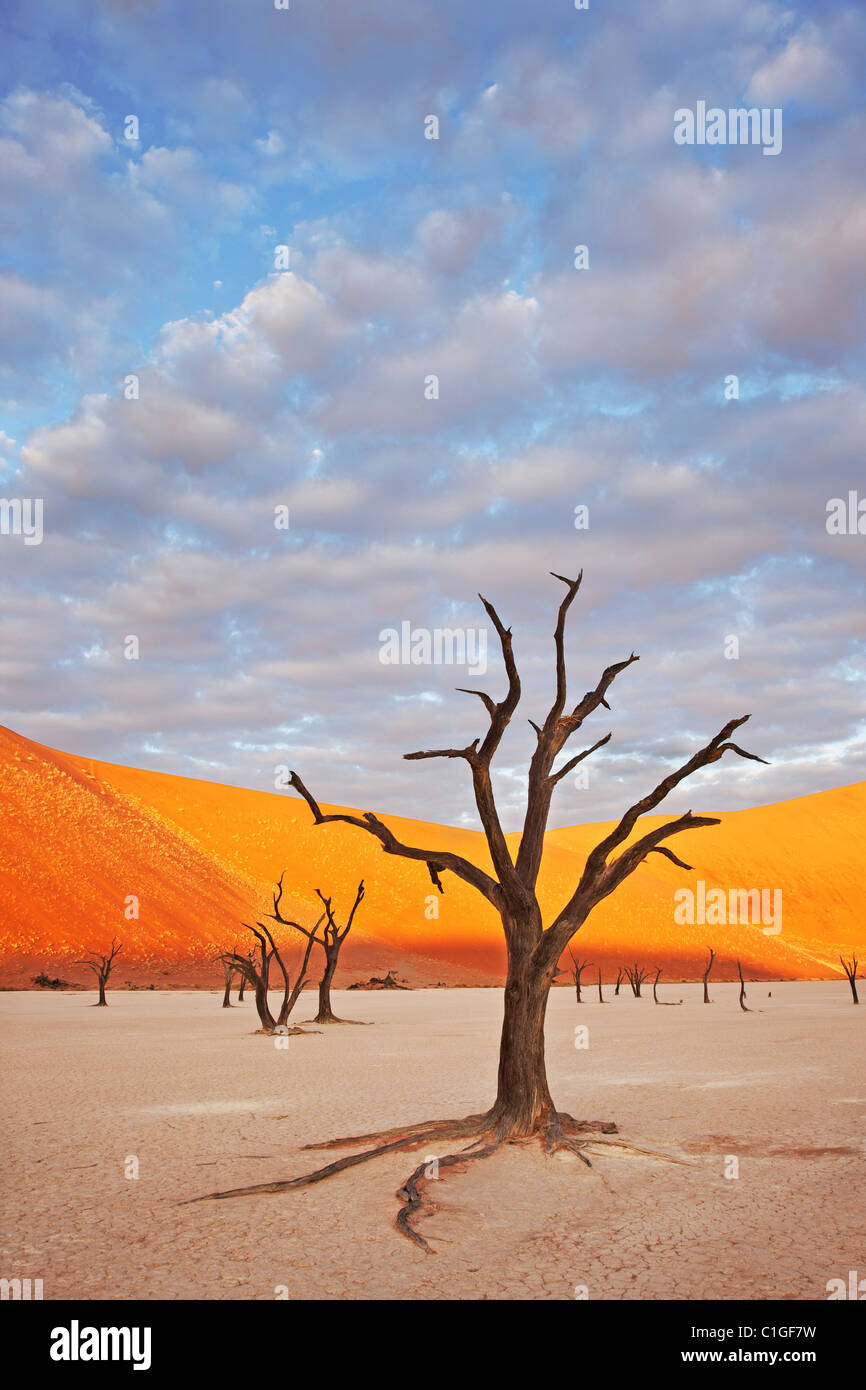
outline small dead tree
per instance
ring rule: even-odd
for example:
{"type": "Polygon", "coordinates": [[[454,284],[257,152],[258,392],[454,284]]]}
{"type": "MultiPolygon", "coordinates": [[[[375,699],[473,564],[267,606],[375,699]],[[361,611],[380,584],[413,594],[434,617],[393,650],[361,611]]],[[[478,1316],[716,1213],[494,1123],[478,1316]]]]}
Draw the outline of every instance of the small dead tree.
{"type": "Polygon", "coordinates": [[[853,954],[850,962],[846,961],[840,954],[840,960],[847,976],[852,993],[853,1001],[855,1005],[859,1004],[859,999],[856,984],[858,964],[858,960],[853,954]]]}
{"type": "Polygon", "coordinates": [[[649,975],[649,969],[640,968],[636,962],[632,968],[625,967],[625,973],[633,992],[634,997],[641,998],[641,987],[643,983],[649,975]]]}
{"type": "Polygon", "coordinates": [[[234,950],[221,957],[230,967],[243,975],[254,990],[256,1007],[263,1033],[272,1034],[278,1029],[296,1033],[304,1032],[299,1028],[287,1029],[287,1021],[307,980],[306,971],[312,949],[317,939],[315,931],[325,918],[321,917],[311,933],[293,986],[280,952],[268,927],[260,921],[255,927],[243,924],[255,939],[256,945],[246,957],[234,950]],[[269,1006],[270,969],[275,959],[283,979],[283,997],[278,1015],[275,1019],[269,1006]]]}
{"type": "Polygon", "coordinates": [[[246,986],[248,982],[247,975],[243,972],[239,972],[239,984],[237,1002],[240,1003],[244,1000],[246,986]]]}
{"type": "Polygon", "coordinates": [[[569,954],[573,963],[573,967],[570,973],[575,986],[577,1004],[582,1003],[582,973],[592,963],[588,961],[580,961],[575,958],[569,947],[569,954]]]}
{"type": "Polygon", "coordinates": [[[101,954],[95,951],[88,953],[88,958],[74,962],[78,965],[84,966],[92,971],[98,980],[99,997],[96,1006],[107,1006],[105,991],[115,960],[122,950],[122,943],[117,942],[113,937],[108,954],[101,954]]]}
{"type": "Polygon", "coordinates": [[[325,956],[325,969],[319,984],[319,1000],[318,1013],[313,1021],[317,1023],[338,1023],[355,1022],[337,1018],[331,1009],[330,991],[337,965],[340,950],[352,927],[357,910],[365,895],[363,879],[359,884],[355,900],[345,926],[341,931],[333,916],[331,897],[326,898],[317,887],[316,892],[325,910],[312,932],[301,924],[283,918],[280,909],[283,890],[283,879],[281,875],[277,891],[274,895],[272,919],[283,925],[290,926],[308,938],[308,945],[312,944],[319,925],[325,921],[322,938],[317,941],[323,948],[325,956]]]}
{"type": "Polygon", "coordinates": [[[601,969],[599,965],[598,970],[598,988],[599,1002],[602,1003],[608,1002],[603,998],[602,986],[601,969]]]}
{"type": "Polygon", "coordinates": [[[746,993],[741,964],[738,958],[737,966],[740,984],[739,999],[739,1003],[742,1010],[746,1012],[752,1011],[745,1004],[746,993]]]}
{"type": "Polygon", "coordinates": [[[221,954],[214,958],[222,965],[224,977],[224,992],[222,1002],[222,1008],[231,1008],[231,987],[237,973],[236,967],[232,963],[232,958],[235,948],[233,948],[233,952],[221,954]]]}
{"type": "MultiPolygon", "coordinates": [[[[566,900],[546,919],[537,891],[552,800],[557,787],[580,763],[610,742],[610,732],[560,763],[566,744],[596,709],[610,709],[607,696],[616,678],[638,660],[634,654],[605,668],[595,687],[573,701],[568,698],[565,644],[566,616],[581,586],[582,573],[575,579],[553,575],[565,588],[555,623],[555,690],[548,710],[531,723],[537,742],[528,768],[526,811],[518,846],[505,837],[490,769],[522,694],[512,634],[490,602],[480,599],[499,640],[508,686],[501,700],[477,688],[468,692],[480,701],[488,717],[487,726],[464,746],[418,751],[403,755],[411,761],[438,759],[462,761],[470,772],[476,806],[490,853],[483,867],[451,849],[406,843],[376,813],[325,812],[294,770],[288,781],[305,802],[316,826],[349,825],[377,840],[386,854],[425,866],[435,888],[444,893],[443,875],[450,872],[474,888],[500,917],[508,955],[496,1096],[487,1108],[463,1117],[429,1121],[371,1134],[332,1138],[310,1148],[367,1147],[298,1177],[205,1194],[199,1201],[299,1189],[385,1153],[459,1140],[459,1150],[439,1158],[438,1171],[485,1159],[505,1143],[535,1139],[548,1155],[567,1149],[588,1165],[587,1145],[634,1146],[606,1137],[617,1131],[612,1121],[577,1118],[556,1108],[546,1076],[544,1026],[549,992],[569,943],[601,902],[615,891],[656,852],[683,869],[691,868],[664,843],[674,836],[719,824],[718,818],[683,812],[634,836],[637,824],[694,773],[719,761],[727,753],[764,762],[731,740],[749,716],[730,719],[711,739],[663,776],[653,789],[632,804],[588,855],[566,900]]],[[[397,1229],[424,1250],[431,1248],[413,1223],[425,1210],[425,1190],[430,1178],[424,1162],[411,1173],[400,1192],[405,1205],[397,1217],[397,1229]]]]}
{"type": "Polygon", "coordinates": [[[623,971],[621,966],[618,969],[615,990],[614,992],[615,996],[618,996],[620,991],[620,987],[623,971]]]}
{"type": "Polygon", "coordinates": [[[703,1002],[706,1004],[711,1003],[708,991],[708,980],[715,958],[715,953],[713,949],[708,947],[709,956],[703,976],[703,1002]]]}
{"type": "MultiPolygon", "coordinates": [[[[246,982],[246,978],[232,962],[239,949],[235,944],[231,950],[214,957],[222,967],[222,979],[226,985],[222,993],[222,1008],[231,1010],[232,1002],[232,986],[235,982],[235,977],[239,978],[241,991],[246,982]]],[[[238,991],[238,998],[240,998],[240,991],[238,991]]]]}

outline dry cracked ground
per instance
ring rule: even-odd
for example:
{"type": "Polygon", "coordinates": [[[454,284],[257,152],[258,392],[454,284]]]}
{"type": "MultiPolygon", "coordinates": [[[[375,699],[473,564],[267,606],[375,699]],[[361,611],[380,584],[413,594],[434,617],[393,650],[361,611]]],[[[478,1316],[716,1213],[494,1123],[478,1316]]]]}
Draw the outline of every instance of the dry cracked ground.
{"type": "MultiPolygon", "coordinates": [[[[686,1161],[679,1164],[610,1149],[593,1152],[591,1170],[570,1155],[546,1159],[537,1147],[512,1145],[431,1185],[439,1210],[420,1226],[436,1253],[426,1254],[395,1232],[396,1190],[426,1153],[387,1155],[312,1187],[284,1194],[184,1205],[185,1200],[210,1191],[298,1175],[336,1155],[302,1154],[301,1144],[413,1121],[479,1111],[493,1098],[501,991],[468,989],[335,995],[337,1013],[373,1024],[290,1037],[286,1047],[257,1034],[252,1003],[222,1010],[219,992],[112,992],[108,1009],[94,1009],[92,994],[0,994],[5,1063],[2,1276],[43,1278],[45,1298],[304,1299],[825,1299],[827,1281],[866,1268],[863,1216],[866,1007],[854,1008],[845,983],[751,984],[744,1015],[733,984],[717,984],[707,1007],[698,985],[667,985],[660,993],[674,1008],[625,995],[576,1004],[572,990],[554,990],[548,1016],[548,1071],[558,1105],[580,1117],[612,1119],[632,1142],[686,1161]]],[[[305,994],[296,1017],[309,1018],[313,996],[305,994]]]]}

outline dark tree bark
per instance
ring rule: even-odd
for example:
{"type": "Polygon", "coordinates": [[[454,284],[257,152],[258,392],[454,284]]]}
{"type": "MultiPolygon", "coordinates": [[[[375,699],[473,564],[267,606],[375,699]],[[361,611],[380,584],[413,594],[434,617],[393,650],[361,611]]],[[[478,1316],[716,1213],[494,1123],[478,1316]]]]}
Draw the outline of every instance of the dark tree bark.
{"type": "Polygon", "coordinates": [[[746,993],[741,964],[738,958],[737,965],[740,984],[739,999],[739,1003],[742,1010],[746,1012],[752,1011],[745,1004],[746,993]]]}
{"type": "Polygon", "coordinates": [[[618,997],[620,990],[620,986],[623,972],[621,967],[619,967],[618,970],[615,989],[614,994],[618,997]]]}
{"type": "Polygon", "coordinates": [[[98,999],[96,1007],[107,1006],[105,991],[115,960],[122,950],[122,945],[113,938],[109,952],[103,955],[97,952],[88,952],[88,958],[74,962],[91,970],[97,979],[98,985],[98,999]]]}
{"type": "Polygon", "coordinates": [[[598,969],[598,988],[599,1002],[603,1004],[606,1002],[603,996],[602,987],[601,969],[599,965],[598,969]]]}
{"type": "Polygon", "coordinates": [[[858,960],[853,954],[850,962],[846,961],[840,954],[840,960],[847,976],[852,993],[853,1001],[855,1005],[859,1005],[859,999],[856,984],[858,964],[858,960]]]}
{"type": "MultiPolygon", "coordinates": [[[[324,920],[323,936],[317,943],[322,946],[325,957],[324,972],[319,984],[319,997],[318,1012],[314,1022],[322,1024],[352,1022],[337,1018],[331,1009],[330,992],[341,948],[352,927],[356,913],[365,895],[363,879],[358,888],[354,902],[345,927],[341,931],[333,916],[331,898],[325,898],[319,889],[315,890],[325,910],[312,934],[324,920]]],[[[281,914],[280,905],[283,889],[281,877],[273,902],[273,912],[270,916],[281,924],[290,926],[312,940],[310,930],[299,923],[285,919],[281,914]]]]}
{"type": "MultiPolygon", "coordinates": [[[[315,1182],[384,1151],[447,1139],[475,1138],[470,1155],[450,1155],[439,1164],[457,1164],[493,1151],[500,1142],[538,1136],[548,1153],[565,1147],[589,1163],[583,1150],[591,1135],[616,1130],[609,1122],[578,1120],[556,1109],[549,1090],[544,1061],[544,1020],[549,991],[568,944],[599,903],[617,889],[653,853],[660,853],[683,869],[691,869],[664,842],[681,833],[718,824],[718,818],[684,813],[633,839],[639,818],[650,813],[691,774],[721,759],[725,752],[762,762],[730,740],[748,716],[732,719],[707,743],[633,805],[588,856],[574,891],[551,921],[545,924],[536,891],[552,797],[558,784],[583,761],[609,742],[610,733],[556,767],[557,760],[570,739],[599,707],[610,709],[606,696],[616,677],[638,660],[634,654],[606,668],[595,687],[567,709],[565,630],[568,611],[580,588],[582,573],[575,581],[554,575],[567,588],[558,610],[554,636],[556,690],[543,724],[530,720],[537,739],[528,772],[527,805],[519,847],[513,856],[502,828],[492,786],[491,763],[522,694],[511,634],[487,599],[480,599],[499,639],[508,685],[501,701],[480,690],[466,691],[480,700],[490,721],[485,732],[465,746],[414,752],[403,756],[413,761],[440,758],[463,761],[470,770],[477,810],[486,837],[492,873],[452,851],[406,844],[375,814],[325,813],[295,771],[289,781],[309,807],[316,825],[349,824],[376,838],[386,854],[425,864],[435,888],[444,893],[442,875],[450,872],[472,886],[500,915],[506,947],[507,968],[496,1097],[488,1111],[461,1119],[421,1124],[367,1136],[354,1136],[350,1142],[376,1141],[376,1148],[337,1161],[302,1178],[221,1195],[236,1195],[315,1182]]],[[[411,1224],[423,1203],[423,1168],[413,1173],[402,1192],[408,1205],[398,1222],[402,1231],[426,1249],[428,1245],[411,1224]]],[[[327,1147],[350,1143],[345,1139],[328,1141],[327,1147]]]]}
{"type": "Polygon", "coordinates": [[[708,991],[708,980],[714,962],[715,956],[714,950],[708,947],[709,956],[703,978],[703,1002],[706,1004],[711,1003],[708,991]]]}
{"type": "Polygon", "coordinates": [[[569,947],[569,954],[573,964],[571,972],[572,978],[575,985],[577,1004],[582,1003],[582,973],[592,963],[588,961],[582,962],[576,959],[569,947]]]}
{"type": "Polygon", "coordinates": [[[641,987],[643,983],[649,975],[649,969],[640,967],[636,962],[632,968],[625,967],[625,973],[633,992],[634,997],[641,998],[641,987]]]}
{"type": "Polygon", "coordinates": [[[215,958],[221,963],[224,976],[224,991],[222,1003],[223,1008],[231,1008],[231,987],[236,973],[236,969],[231,963],[230,957],[223,953],[215,958]]]}

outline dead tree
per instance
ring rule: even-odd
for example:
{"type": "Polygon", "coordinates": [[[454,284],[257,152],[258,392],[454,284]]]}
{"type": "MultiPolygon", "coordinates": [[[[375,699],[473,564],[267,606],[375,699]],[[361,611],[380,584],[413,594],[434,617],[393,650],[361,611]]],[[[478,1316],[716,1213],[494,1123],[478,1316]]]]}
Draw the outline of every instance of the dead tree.
{"type": "Polygon", "coordinates": [[[597,968],[598,972],[598,988],[599,1002],[603,1004],[606,1002],[603,996],[602,987],[601,970],[600,966],[597,968]]]}
{"type": "MultiPolygon", "coordinates": [[[[231,990],[232,984],[238,972],[231,960],[237,948],[233,948],[232,952],[220,954],[214,958],[222,965],[224,977],[224,991],[222,1003],[223,1008],[231,1008],[231,990]]],[[[241,974],[240,979],[245,979],[241,974]]]]}
{"type": "Polygon", "coordinates": [[[625,974],[631,986],[635,998],[641,998],[641,986],[649,974],[649,969],[640,968],[636,962],[632,968],[625,967],[625,974]]]}
{"type": "Polygon", "coordinates": [[[122,943],[117,942],[116,938],[112,938],[111,948],[107,954],[101,954],[95,951],[88,952],[88,958],[74,962],[91,970],[98,980],[99,997],[96,1006],[107,1006],[105,991],[115,960],[122,950],[122,943]]]}
{"type": "Polygon", "coordinates": [[[709,997],[708,988],[708,979],[714,962],[715,956],[714,950],[708,947],[709,956],[703,976],[703,1001],[706,1005],[712,1002],[709,997]]]}
{"type": "Polygon", "coordinates": [[[224,992],[222,1004],[222,1008],[230,1008],[231,1004],[230,993],[235,971],[225,958],[220,957],[223,969],[224,977],[224,992]]]}
{"type": "Polygon", "coordinates": [[[273,912],[269,916],[282,925],[291,926],[307,937],[310,943],[315,939],[315,932],[324,919],[323,937],[317,940],[323,948],[325,956],[325,969],[319,984],[319,1004],[317,1016],[313,1021],[317,1023],[337,1023],[352,1022],[337,1018],[331,1010],[330,990],[338,962],[339,952],[352,927],[356,912],[365,895],[363,879],[359,885],[354,902],[345,927],[340,930],[333,916],[331,898],[325,898],[318,888],[316,892],[324,907],[325,911],[313,931],[296,922],[284,919],[280,911],[283,888],[282,875],[273,900],[273,912]]]}
{"type": "Polygon", "coordinates": [[[620,990],[620,986],[623,972],[622,967],[619,967],[618,970],[615,989],[614,994],[618,997],[620,990]]]}
{"type": "Polygon", "coordinates": [[[663,1001],[658,998],[657,991],[658,981],[662,972],[662,968],[658,968],[656,972],[653,984],[653,997],[655,1005],[664,1006],[678,1006],[683,1003],[682,999],[678,1001],[663,1001]]]}
{"type": "Polygon", "coordinates": [[[739,1001],[740,1006],[743,1011],[747,1012],[751,1011],[745,1004],[746,993],[741,964],[738,958],[737,963],[738,973],[740,982],[739,1001]]]}
{"type": "Polygon", "coordinates": [[[570,973],[575,985],[577,1002],[579,1005],[582,1001],[582,973],[592,963],[588,961],[582,962],[576,959],[569,947],[569,954],[573,963],[573,967],[570,973]]]}
{"type": "Polygon", "coordinates": [[[847,976],[852,993],[854,1005],[859,1004],[859,999],[856,984],[858,964],[858,960],[853,954],[850,962],[846,961],[840,954],[840,960],[847,976]]]}
{"type": "Polygon", "coordinates": [[[234,950],[220,958],[245,977],[255,992],[255,1002],[263,1033],[272,1034],[277,1030],[298,1033],[304,1030],[297,1028],[287,1029],[287,1021],[307,980],[306,971],[312,949],[317,939],[315,931],[325,918],[321,917],[309,936],[301,964],[293,985],[279,950],[268,927],[259,921],[255,928],[243,923],[257,941],[252,951],[246,957],[234,950]],[[283,997],[278,1015],[275,1019],[269,1006],[270,969],[275,959],[283,979],[283,997]]]}
{"type": "MultiPolygon", "coordinates": [[[[727,751],[762,762],[730,740],[748,716],[730,720],[714,737],[631,806],[589,854],[570,897],[546,924],[536,892],[553,792],[578,764],[609,742],[611,733],[554,767],[568,741],[598,707],[610,708],[606,697],[617,676],[639,659],[634,655],[607,667],[596,685],[567,709],[565,631],[567,614],[582,581],[553,576],[566,585],[555,627],[555,695],[542,723],[531,722],[537,741],[528,770],[527,805],[519,846],[514,853],[503,831],[491,781],[491,764],[522,694],[510,631],[488,600],[480,599],[500,642],[508,686],[502,700],[476,689],[468,692],[480,700],[490,721],[485,731],[465,746],[409,753],[408,760],[446,759],[462,761],[470,770],[476,806],[490,851],[489,870],[450,850],[406,843],[375,813],[325,812],[295,771],[288,780],[308,806],[316,825],[347,824],[377,839],[386,854],[425,865],[435,887],[443,893],[443,876],[449,872],[474,888],[500,916],[508,956],[496,1096],[490,1108],[463,1118],[419,1123],[377,1133],[331,1139],[315,1148],[368,1147],[300,1177],[207,1194],[215,1199],[302,1187],[386,1152],[458,1140],[463,1149],[439,1158],[439,1170],[485,1158],[505,1142],[538,1138],[548,1155],[566,1148],[590,1165],[584,1149],[588,1143],[625,1144],[598,1136],[617,1132],[614,1123],[577,1118],[557,1109],[550,1093],[545,1066],[544,1025],[548,994],[564,952],[592,912],[655,852],[684,869],[691,868],[664,843],[675,835],[719,824],[718,818],[695,815],[689,810],[633,838],[638,822],[695,772],[719,761],[727,751]]],[[[405,1205],[396,1218],[398,1229],[422,1248],[430,1248],[413,1223],[425,1211],[425,1164],[412,1172],[400,1193],[405,1205]]]]}

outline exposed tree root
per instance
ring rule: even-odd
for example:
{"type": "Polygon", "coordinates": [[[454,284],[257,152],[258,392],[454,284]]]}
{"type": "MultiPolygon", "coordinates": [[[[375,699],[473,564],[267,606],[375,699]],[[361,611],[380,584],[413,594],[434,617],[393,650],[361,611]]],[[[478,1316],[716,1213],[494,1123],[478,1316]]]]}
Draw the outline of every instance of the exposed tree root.
{"type": "MultiPolygon", "coordinates": [[[[395,1225],[398,1230],[427,1253],[436,1253],[427,1241],[414,1227],[413,1219],[426,1215],[433,1215],[439,1208],[437,1203],[430,1201],[426,1194],[426,1184],[433,1179],[433,1175],[428,1175],[429,1161],[425,1160],[413,1172],[396,1194],[405,1205],[395,1218],[395,1225]]],[[[438,1180],[438,1170],[447,1167],[453,1167],[460,1171],[470,1160],[488,1157],[500,1147],[502,1141],[494,1140],[479,1149],[474,1144],[467,1149],[436,1159],[436,1180],[438,1180]]]]}
{"type": "Polygon", "coordinates": [[[371,1021],[353,1020],[348,1020],[331,1015],[325,1018],[318,1017],[308,1020],[304,1020],[305,1023],[323,1025],[364,1026],[373,1026],[371,1021]]]}
{"type": "Polygon", "coordinates": [[[584,1150],[588,1146],[614,1147],[642,1156],[687,1165],[687,1161],[615,1139],[600,1137],[618,1133],[615,1123],[597,1120],[579,1120],[565,1112],[550,1112],[530,1135],[519,1135],[493,1110],[460,1118],[403,1126],[362,1135],[346,1136],[303,1146],[307,1149],[329,1149],[373,1144],[360,1152],[343,1156],[312,1172],[296,1177],[205,1194],[182,1204],[277,1193],[315,1184],[347,1169],[388,1153],[411,1150],[435,1142],[470,1139],[465,1148],[442,1157],[429,1155],[412,1173],[396,1194],[404,1206],[395,1219],[396,1229],[427,1253],[435,1253],[413,1224],[421,1217],[434,1214],[439,1208],[427,1195],[427,1186],[444,1167],[459,1170],[472,1159],[489,1157],[504,1144],[540,1141],[547,1156],[564,1150],[578,1157],[587,1167],[593,1167],[584,1150]],[[435,1163],[435,1175],[427,1169],[435,1163]]]}
{"type": "Polygon", "coordinates": [[[457,1137],[479,1133],[485,1125],[489,1128],[489,1111],[456,1119],[422,1122],[359,1135],[339,1137],[302,1146],[304,1150],[317,1149],[315,1150],[349,1147],[364,1143],[384,1142],[417,1134],[422,1138],[433,1137],[457,1137]]]}
{"type": "Polygon", "coordinates": [[[642,1156],[649,1157],[683,1166],[691,1166],[687,1160],[656,1150],[649,1149],[634,1145],[624,1141],[589,1138],[585,1142],[594,1146],[611,1147],[621,1149],[642,1156]]]}
{"type": "Polygon", "coordinates": [[[272,1029],[261,1028],[254,1030],[253,1036],[282,1037],[296,1035],[310,1035],[320,1032],[320,1029],[312,1029],[308,1027],[282,1025],[272,1029]]]}

